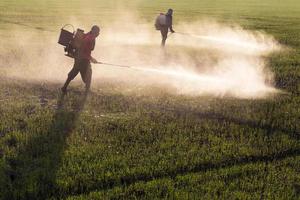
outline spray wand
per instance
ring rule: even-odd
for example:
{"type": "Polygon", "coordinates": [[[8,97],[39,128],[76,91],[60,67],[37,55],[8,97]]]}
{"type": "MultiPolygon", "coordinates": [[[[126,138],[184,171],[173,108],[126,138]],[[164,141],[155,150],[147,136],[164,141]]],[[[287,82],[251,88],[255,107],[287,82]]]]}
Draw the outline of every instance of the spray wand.
{"type": "Polygon", "coordinates": [[[100,64],[112,66],[126,68],[130,68],[133,69],[131,68],[138,69],[136,67],[125,65],[121,65],[108,63],[102,62],[97,62],[94,64],[100,64]]]}
{"type": "Polygon", "coordinates": [[[205,36],[203,36],[197,35],[189,33],[177,32],[174,33],[178,34],[192,37],[195,37],[200,38],[205,36]]]}

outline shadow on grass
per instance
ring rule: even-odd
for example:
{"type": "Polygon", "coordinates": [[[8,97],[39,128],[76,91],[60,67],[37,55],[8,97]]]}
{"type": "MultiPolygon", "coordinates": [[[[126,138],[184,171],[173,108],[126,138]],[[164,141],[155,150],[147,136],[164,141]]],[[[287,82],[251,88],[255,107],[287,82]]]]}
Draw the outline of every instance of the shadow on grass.
{"type": "MultiPolygon", "coordinates": [[[[145,173],[123,176],[122,177],[103,180],[96,182],[88,187],[89,188],[82,187],[78,190],[74,190],[69,194],[76,195],[89,194],[90,192],[111,189],[115,187],[121,186],[125,186],[127,187],[138,182],[146,182],[151,181],[157,179],[170,178],[174,179],[180,175],[185,175],[190,173],[194,173],[205,172],[211,170],[217,170],[229,167],[247,165],[245,164],[259,163],[259,162],[263,163],[283,160],[290,157],[299,156],[300,154],[300,149],[289,149],[287,150],[267,155],[261,155],[238,157],[228,158],[225,160],[214,162],[209,162],[211,161],[196,164],[192,166],[183,166],[178,168],[161,171],[150,173],[145,173]]],[[[254,175],[257,172],[254,170],[244,170],[243,172],[231,174],[225,177],[224,176],[224,181],[229,181],[240,178],[246,176],[254,175]]],[[[65,190],[64,195],[68,195],[69,192],[65,190]]]]}
{"type": "MultiPolygon", "coordinates": [[[[169,178],[175,179],[179,175],[183,175],[193,173],[205,172],[211,170],[216,170],[255,163],[266,163],[283,160],[291,157],[300,156],[300,148],[291,148],[263,155],[253,155],[237,157],[232,157],[213,162],[209,161],[200,163],[190,166],[183,166],[173,169],[171,169],[149,173],[144,173],[112,178],[108,178],[104,180],[100,180],[87,188],[83,187],[78,190],[72,191],[72,195],[88,194],[93,191],[95,191],[111,189],[118,186],[128,186],[140,182],[148,182],[156,179],[169,178]]],[[[295,139],[299,137],[296,131],[278,127],[273,125],[273,119],[268,119],[268,123],[262,123],[259,121],[235,118],[233,117],[228,117],[220,113],[212,112],[203,113],[195,111],[191,111],[182,109],[170,110],[164,108],[164,111],[171,112],[175,112],[180,117],[188,113],[201,118],[215,120],[219,122],[228,122],[243,126],[247,126],[254,128],[263,129],[268,136],[272,134],[276,131],[280,131],[288,134],[295,139]]],[[[242,172],[228,175],[225,179],[228,181],[242,177],[252,175],[257,172],[254,170],[245,170],[242,172]]],[[[274,108],[272,106],[266,114],[272,113],[274,108]]],[[[160,110],[157,106],[153,109],[160,110]]]]}
{"type": "Polygon", "coordinates": [[[55,182],[56,173],[60,165],[63,153],[66,147],[66,139],[75,127],[78,118],[85,104],[87,96],[84,95],[74,101],[71,109],[64,108],[64,94],[58,100],[57,105],[58,107],[52,119],[52,122],[47,130],[42,130],[38,131],[28,139],[24,145],[20,148],[16,157],[6,161],[10,169],[5,171],[7,182],[7,190],[1,195],[6,199],[46,199],[57,195],[58,189],[55,182]]]}
{"type": "Polygon", "coordinates": [[[274,125],[271,123],[263,123],[260,121],[251,120],[239,118],[237,118],[225,116],[219,113],[215,113],[211,112],[212,113],[195,113],[196,116],[200,118],[215,120],[219,122],[228,122],[243,126],[248,126],[252,128],[261,129],[266,130],[268,135],[278,131],[287,134],[291,137],[297,140],[299,140],[300,138],[300,134],[295,130],[293,130],[274,125]]]}
{"type": "MultiPolygon", "coordinates": [[[[69,188],[65,189],[57,188],[55,181],[56,174],[61,162],[61,157],[65,148],[66,139],[74,128],[78,118],[86,100],[86,95],[75,103],[75,109],[68,111],[64,107],[62,98],[58,101],[59,108],[53,117],[53,121],[48,130],[31,138],[26,145],[20,151],[16,159],[9,161],[12,170],[8,174],[11,183],[6,192],[6,199],[45,199],[51,197],[64,197],[69,194],[75,195],[78,194],[86,194],[95,190],[108,189],[118,186],[127,186],[142,181],[150,181],[155,179],[166,178],[170,177],[175,178],[176,176],[191,173],[204,172],[210,170],[216,170],[233,166],[261,162],[270,162],[300,155],[300,149],[289,149],[265,155],[256,155],[240,157],[233,157],[214,162],[210,161],[196,164],[192,166],[182,166],[174,169],[170,169],[163,171],[158,171],[151,173],[130,174],[127,176],[109,178],[102,180],[95,181],[92,185],[84,184],[78,189],[69,188]]],[[[221,113],[213,112],[202,113],[198,111],[194,111],[182,109],[169,110],[165,108],[153,108],[157,110],[169,112],[175,112],[180,117],[187,114],[202,118],[219,122],[230,122],[239,125],[244,125],[265,130],[267,135],[271,134],[275,131],[281,131],[294,136],[294,131],[272,125],[272,119],[268,123],[247,119],[241,119],[230,116],[226,116],[221,113]]],[[[227,177],[228,181],[245,175],[244,170],[242,173],[234,174],[227,177]]],[[[256,172],[248,171],[250,175],[256,172]]],[[[272,113],[272,109],[268,112],[272,113]]],[[[120,100],[127,100],[125,98],[120,100]]]]}
{"type": "Polygon", "coordinates": [[[292,138],[296,140],[300,140],[300,134],[298,130],[296,130],[296,126],[292,129],[287,129],[289,128],[279,126],[274,124],[274,118],[271,116],[276,116],[274,112],[275,104],[271,104],[267,109],[267,111],[265,114],[265,119],[267,119],[267,122],[263,122],[259,120],[247,119],[240,118],[231,116],[227,116],[221,113],[212,111],[206,112],[197,111],[188,109],[189,108],[165,108],[151,107],[153,108],[175,113],[178,117],[182,117],[186,115],[191,115],[200,119],[214,120],[221,123],[224,122],[233,123],[237,125],[243,126],[247,126],[256,129],[261,129],[265,131],[268,136],[278,131],[288,135],[292,138]]]}
{"type": "Polygon", "coordinates": [[[175,113],[177,117],[181,117],[185,118],[187,114],[200,119],[213,120],[222,123],[222,122],[233,123],[240,126],[247,126],[251,128],[264,130],[268,136],[269,136],[275,132],[281,132],[288,135],[292,138],[296,140],[300,140],[300,132],[296,129],[296,125],[293,129],[291,129],[274,124],[274,118],[271,116],[276,116],[274,112],[275,104],[271,104],[267,109],[265,115],[266,123],[259,120],[247,119],[240,118],[232,116],[227,116],[219,112],[211,111],[202,112],[196,110],[192,110],[188,108],[179,107],[173,108],[165,106],[164,107],[155,105],[145,104],[144,106],[149,110],[158,110],[162,112],[168,112],[175,113]]]}
{"type": "MultiPolygon", "coordinates": [[[[69,194],[76,195],[89,194],[90,192],[111,189],[120,186],[127,186],[140,182],[148,182],[157,179],[170,178],[175,179],[177,176],[192,173],[197,173],[239,166],[256,163],[266,163],[283,160],[291,157],[300,156],[300,148],[292,148],[263,155],[252,155],[246,156],[225,158],[218,161],[211,161],[203,162],[190,166],[183,166],[171,169],[149,173],[149,172],[137,174],[130,174],[126,176],[107,178],[103,180],[95,181],[92,185],[84,186],[79,189],[72,190],[69,194]]],[[[217,112],[200,112],[182,109],[168,109],[153,105],[143,105],[150,110],[158,110],[166,112],[174,112],[179,118],[187,114],[196,116],[197,117],[210,120],[215,120],[218,122],[228,122],[243,126],[247,126],[264,130],[266,135],[270,135],[275,131],[281,131],[293,137],[299,137],[295,131],[272,125],[274,121],[270,118],[266,124],[259,121],[229,117],[217,112]]],[[[224,178],[224,181],[229,181],[246,176],[257,174],[257,170],[250,170],[244,170],[241,172],[230,174],[224,178]]],[[[268,109],[266,114],[268,117],[271,112],[272,113],[274,108],[272,107],[268,109]]],[[[64,191],[64,195],[68,195],[68,191],[64,191]]]]}

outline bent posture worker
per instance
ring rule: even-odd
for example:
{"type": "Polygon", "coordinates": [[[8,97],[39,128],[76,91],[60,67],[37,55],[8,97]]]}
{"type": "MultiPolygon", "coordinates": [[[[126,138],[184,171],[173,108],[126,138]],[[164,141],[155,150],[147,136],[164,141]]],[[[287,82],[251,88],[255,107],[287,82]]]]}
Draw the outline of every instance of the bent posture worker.
{"type": "Polygon", "coordinates": [[[172,34],[173,33],[175,32],[172,27],[173,22],[172,18],[173,12],[172,8],[171,10],[170,8],[166,14],[166,25],[161,26],[160,30],[161,32],[162,39],[161,46],[164,47],[165,45],[165,44],[168,34],[169,28],[172,34]]]}
{"type": "Polygon", "coordinates": [[[100,28],[98,26],[94,25],[91,29],[91,31],[86,34],[84,34],[81,45],[77,50],[74,60],[74,65],[70,72],[69,73],[66,81],[64,85],[61,89],[62,92],[65,93],[67,92],[67,88],[69,84],[77,75],[80,71],[81,77],[85,85],[86,92],[88,92],[90,88],[92,75],[92,71],[90,62],[94,63],[98,63],[96,59],[91,56],[91,51],[93,51],[95,46],[95,41],[98,36],[100,32],[100,28]]]}

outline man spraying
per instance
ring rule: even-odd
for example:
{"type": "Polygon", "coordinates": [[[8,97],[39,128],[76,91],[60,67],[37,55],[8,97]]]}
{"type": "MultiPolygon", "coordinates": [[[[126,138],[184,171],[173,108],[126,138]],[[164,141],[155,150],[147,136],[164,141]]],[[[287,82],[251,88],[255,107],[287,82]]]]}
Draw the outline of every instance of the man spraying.
{"type": "Polygon", "coordinates": [[[166,40],[168,35],[169,29],[171,33],[175,33],[172,26],[173,22],[172,18],[173,12],[172,8],[171,10],[170,8],[166,14],[160,14],[157,18],[155,24],[156,29],[159,30],[160,30],[162,38],[161,46],[164,47],[165,45],[166,40]]]}
{"type": "Polygon", "coordinates": [[[68,77],[64,85],[61,89],[62,92],[65,93],[67,92],[67,88],[69,84],[77,75],[80,71],[81,77],[85,85],[86,92],[88,92],[90,88],[92,75],[92,71],[90,62],[95,63],[99,63],[96,59],[91,56],[91,51],[93,51],[95,46],[95,41],[98,36],[100,32],[100,28],[98,26],[94,25],[91,29],[91,31],[86,34],[83,35],[80,46],[76,51],[76,54],[74,60],[74,65],[70,72],[69,71],[68,77]]]}

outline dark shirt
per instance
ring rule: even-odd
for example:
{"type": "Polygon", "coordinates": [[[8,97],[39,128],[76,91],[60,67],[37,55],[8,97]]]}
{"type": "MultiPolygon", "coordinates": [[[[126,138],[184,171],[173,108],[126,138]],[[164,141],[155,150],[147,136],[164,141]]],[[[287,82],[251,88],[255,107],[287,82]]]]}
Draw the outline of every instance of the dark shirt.
{"type": "Polygon", "coordinates": [[[173,28],[172,27],[172,15],[170,15],[166,14],[166,26],[171,30],[169,31],[174,32],[173,28]]]}

